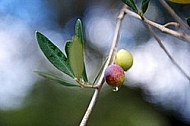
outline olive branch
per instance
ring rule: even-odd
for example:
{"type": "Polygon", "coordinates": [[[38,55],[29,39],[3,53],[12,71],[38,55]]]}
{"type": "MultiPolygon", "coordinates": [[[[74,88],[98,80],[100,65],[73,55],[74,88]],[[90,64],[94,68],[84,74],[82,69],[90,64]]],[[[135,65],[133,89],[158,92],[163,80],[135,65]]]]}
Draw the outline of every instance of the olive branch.
{"type": "MultiPolygon", "coordinates": [[[[80,126],[85,126],[91,114],[96,102],[101,89],[105,81],[104,76],[104,72],[107,67],[112,64],[114,59],[119,36],[121,27],[122,21],[125,16],[131,16],[142,21],[147,29],[150,33],[156,40],[165,53],[171,61],[186,78],[190,81],[190,77],[174,59],[162,42],[153,30],[152,27],[159,29],[162,32],[166,33],[184,41],[190,43],[190,36],[184,32],[179,32],[168,28],[169,25],[177,26],[182,25],[188,29],[189,28],[175,13],[164,0],[160,0],[160,2],[171,14],[179,23],[173,22],[166,23],[165,25],[162,25],[147,19],[144,14],[148,8],[149,2],[151,0],[142,0],[140,10],[138,8],[133,0],[123,0],[124,4],[122,8],[121,8],[117,17],[116,25],[111,48],[110,49],[109,54],[105,61],[102,65],[100,70],[95,78],[93,83],[88,80],[88,78],[85,66],[84,55],[84,42],[82,26],[82,22],[78,19],[75,26],[75,34],[71,40],[66,41],[65,46],[65,54],[46,37],[40,32],[36,32],[36,38],[39,46],[42,51],[47,59],[59,70],[65,74],[73,79],[77,83],[72,83],[61,78],[48,73],[46,73],[39,71],[33,71],[37,74],[41,76],[61,84],[65,86],[74,87],[79,87],[90,88],[94,89],[94,93],[89,104],[85,113],[80,123],[80,126]]],[[[190,19],[187,19],[187,23],[190,24],[190,19]]]]}

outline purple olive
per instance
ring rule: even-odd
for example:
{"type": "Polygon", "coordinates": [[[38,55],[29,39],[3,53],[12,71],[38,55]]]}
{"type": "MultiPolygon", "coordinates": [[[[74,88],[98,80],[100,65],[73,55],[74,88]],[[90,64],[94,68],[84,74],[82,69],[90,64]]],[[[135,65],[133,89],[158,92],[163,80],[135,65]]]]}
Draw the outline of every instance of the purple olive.
{"type": "Polygon", "coordinates": [[[115,64],[112,64],[108,66],[105,71],[104,76],[105,79],[108,85],[110,85],[112,87],[119,87],[123,84],[125,79],[125,75],[124,71],[120,66],[115,64]]]}

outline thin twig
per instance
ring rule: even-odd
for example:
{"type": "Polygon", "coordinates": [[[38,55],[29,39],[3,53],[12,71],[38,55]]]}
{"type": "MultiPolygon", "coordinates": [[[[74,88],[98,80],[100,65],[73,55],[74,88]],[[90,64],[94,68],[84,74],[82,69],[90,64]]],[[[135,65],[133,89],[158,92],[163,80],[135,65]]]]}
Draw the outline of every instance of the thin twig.
{"type": "Polygon", "coordinates": [[[187,41],[190,42],[190,36],[188,35],[183,34],[185,33],[180,33],[173,30],[167,28],[162,25],[156,23],[149,20],[144,17],[143,18],[137,14],[131,11],[126,8],[125,11],[127,14],[132,16],[143,21],[146,27],[154,38],[155,38],[160,46],[164,51],[171,61],[182,73],[188,80],[190,80],[190,76],[186,73],[174,59],[170,54],[162,43],[160,39],[158,38],[154,32],[149,26],[150,25],[162,31],[163,32],[164,32],[179,38],[181,39],[182,38],[187,41]]]}
{"type": "Polygon", "coordinates": [[[184,22],[175,12],[165,1],[166,0],[159,0],[160,2],[163,6],[170,14],[176,21],[180,23],[180,25],[185,27],[186,28],[190,30],[190,27],[186,24],[184,22]]]}
{"type": "Polygon", "coordinates": [[[180,26],[180,24],[175,22],[169,22],[165,24],[164,23],[164,27],[173,26],[177,28],[181,27],[180,26]]]}
{"type": "Polygon", "coordinates": [[[125,11],[126,5],[124,5],[124,6],[120,11],[119,16],[118,14],[117,20],[116,27],[113,40],[112,43],[112,44],[108,57],[108,59],[105,64],[104,68],[96,85],[97,85],[98,88],[95,88],[95,90],[89,105],[86,111],[84,116],[83,117],[82,122],[81,120],[80,126],[85,126],[93,109],[95,104],[97,100],[98,95],[104,82],[105,82],[104,77],[104,72],[108,65],[112,62],[114,54],[114,51],[118,41],[119,33],[121,25],[122,20],[125,14],[124,9],[125,11]]]}
{"type": "MultiPolygon", "coordinates": [[[[144,17],[143,20],[144,22],[158,29],[163,32],[174,36],[180,39],[185,40],[185,41],[190,43],[190,35],[180,32],[175,31],[165,27],[164,26],[149,20],[144,17]]],[[[141,16],[140,16],[137,14],[126,8],[125,11],[127,14],[140,20],[142,20],[141,16]]]]}
{"type": "Polygon", "coordinates": [[[174,59],[166,48],[163,44],[162,42],[155,33],[152,29],[153,28],[149,27],[149,25],[145,23],[143,24],[145,25],[147,29],[154,38],[155,38],[159,45],[163,50],[169,58],[174,65],[175,66],[176,66],[187,79],[190,80],[190,77],[180,66],[174,59]]]}

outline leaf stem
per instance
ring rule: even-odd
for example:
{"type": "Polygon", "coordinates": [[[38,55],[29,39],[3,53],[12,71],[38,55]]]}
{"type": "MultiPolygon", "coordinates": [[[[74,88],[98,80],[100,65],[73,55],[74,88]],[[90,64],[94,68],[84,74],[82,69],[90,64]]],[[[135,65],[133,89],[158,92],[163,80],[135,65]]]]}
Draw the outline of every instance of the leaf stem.
{"type": "Polygon", "coordinates": [[[121,25],[122,20],[125,14],[124,9],[125,11],[126,5],[124,5],[121,9],[119,14],[117,18],[116,28],[115,31],[113,39],[111,48],[109,53],[108,58],[105,64],[99,79],[98,80],[97,85],[96,83],[97,88],[95,88],[95,90],[89,105],[86,111],[80,124],[80,126],[85,126],[93,109],[95,104],[97,100],[98,95],[104,82],[105,82],[104,77],[104,72],[108,65],[112,63],[113,61],[114,54],[115,48],[117,44],[119,36],[119,33],[121,25]]]}

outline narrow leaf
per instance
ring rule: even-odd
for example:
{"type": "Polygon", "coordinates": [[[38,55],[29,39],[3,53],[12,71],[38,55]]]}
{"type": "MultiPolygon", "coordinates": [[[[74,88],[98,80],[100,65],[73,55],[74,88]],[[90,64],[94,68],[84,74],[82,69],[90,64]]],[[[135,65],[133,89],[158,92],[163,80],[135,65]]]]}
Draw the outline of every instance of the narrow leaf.
{"type": "Polygon", "coordinates": [[[46,73],[38,71],[33,71],[40,76],[41,76],[48,79],[56,82],[65,86],[76,87],[76,86],[79,87],[79,85],[73,84],[67,81],[53,75],[46,73]]]}
{"type": "MultiPolygon", "coordinates": [[[[67,40],[65,43],[65,52],[67,56],[67,58],[68,58],[70,46],[72,42],[72,40],[67,40]]],[[[69,61],[69,60],[68,59],[68,61],[69,61]]]]}
{"type": "Polygon", "coordinates": [[[143,13],[145,13],[148,7],[150,0],[143,0],[142,2],[141,9],[143,13]]]}
{"type": "Polygon", "coordinates": [[[125,4],[129,6],[131,9],[137,13],[138,13],[138,10],[135,4],[134,0],[122,0],[125,4]]]}
{"type": "Polygon", "coordinates": [[[82,44],[79,40],[77,36],[76,38],[75,35],[72,40],[72,42],[68,43],[67,46],[68,46],[67,48],[68,58],[70,66],[76,78],[79,79],[81,78],[84,70],[84,63],[83,48],[82,44]]]}
{"type": "Polygon", "coordinates": [[[85,82],[88,82],[88,79],[85,66],[84,64],[84,68],[83,72],[82,77],[85,82]]]}
{"type": "Polygon", "coordinates": [[[168,0],[168,1],[179,4],[190,4],[190,0],[168,0]]]}
{"type": "MultiPolygon", "coordinates": [[[[67,40],[65,45],[65,52],[66,52],[67,56],[69,55],[70,46],[72,42],[72,40],[68,40],[68,41],[67,40]]],[[[85,66],[84,66],[84,70],[83,71],[82,77],[85,82],[88,82],[88,79],[85,71],[85,66]]],[[[68,64],[70,66],[69,62],[68,62],[68,64]]],[[[70,61],[68,60],[68,61],[70,61]]]]}
{"type": "Polygon", "coordinates": [[[81,79],[81,78],[86,82],[88,82],[88,80],[85,67],[84,60],[84,42],[83,38],[82,25],[80,20],[78,19],[76,23],[75,30],[75,35],[72,40],[68,40],[65,45],[65,51],[67,55],[68,59],[68,63],[74,74],[76,78],[81,79]]]}
{"type": "MultiPolygon", "coordinates": [[[[82,23],[80,19],[78,19],[75,26],[75,36],[78,38],[82,45],[82,49],[83,51],[82,52],[84,53],[84,46],[83,48],[84,44],[83,33],[82,27],[82,23]]],[[[86,70],[85,63],[84,64],[83,62],[84,66],[82,77],[85,82],[89,82],[88,81],[86,70]]],[[[84,63],[84,55],[82,60],[83,60],[84,63]]]]}
{"type": "Polygon", "coordinates": [[[190,17],[188,18],[187,19],[187,23],[190,28],[190,17]]]}
{"type": "Polygon", "coordinates": [[[50,40],[39,32],[36,32],[36,36],[37,40],[38,43],[40,48],[48,60],[59,70],[63,72],[73,78],[74,78],[74,76],[70,68],[67,63],[67,59],[66,57],[59,48],[54,45],[50,40]]]}
{"type": "MultiPolygon", "coordinates": [[[[68,67],[72,70],[70,65],[69,58],[69,54],[70,46],[72,42],[72,40],[67,40],[65,43],[65,52],[67,56],[68,61],[67,59],[67,61],[68,67]]],[[[73,74],[74,76],[74,73],[73,74]]]]}
{"type": "MultiPolygon", "coordinates": [[[[83,36],[82,23],[80,19],[78,19],[76,23],[75,30],[75,37],[76,35],[79,39],[82,45],[83,52],[84,54],[84,41],[83,36]]],[[[82,77],[85,82],[88,82],[88,79],[86,71],[85,63],[84,63],[84,67],[82,77]]],[[[83,62],[84,62],[84,58],[83,57],[83,62]]]]}

